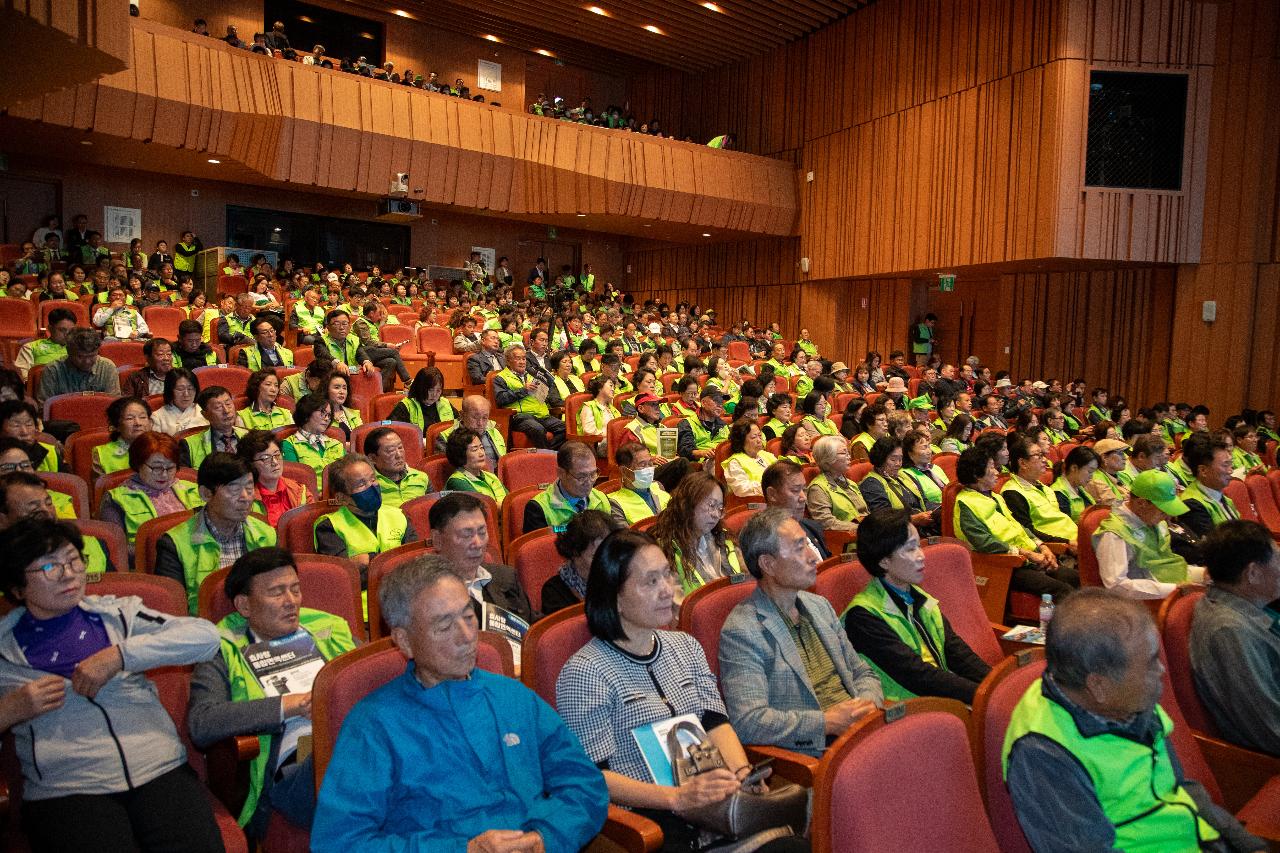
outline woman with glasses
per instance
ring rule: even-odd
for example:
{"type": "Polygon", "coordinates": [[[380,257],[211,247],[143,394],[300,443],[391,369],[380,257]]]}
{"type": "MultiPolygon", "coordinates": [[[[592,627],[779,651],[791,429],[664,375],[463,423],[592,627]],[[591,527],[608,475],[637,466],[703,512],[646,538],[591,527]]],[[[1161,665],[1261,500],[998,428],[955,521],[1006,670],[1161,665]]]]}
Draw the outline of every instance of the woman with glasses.
{"type": "Polygon", "coordinates": [[[109,443],[94,447],[92,453],[92,471],[95,479],[109,473],[129,469],[129,448],[136,439],[151,430],[151,411],[146,401],[137,397],[121,397],[112,402],[106,413],[109,426],[109,443]]]}
{"type": "Polygon", "coordinates": [[[326,434],[331,422],[330,401],[316,394],[310,394],[298,401],[294,413],[294,422],[298,427],[297,431],[283,440],[281,447],[285,461],[301,462],[312,468],[316,475],[316,488],[319,493],[323,487],[323,470],[330,463],[343,457],[346,452],[342,443],[326,434]]]}
{"type": "Polygon", "coordinates": [[[699,471],[685,477],[673,491],[667,507],[658,515],[652,534],[661,545],[677,577],[676,605],[695,589],[715,579],[745,572],[739,551],[723,525],[725,492],[723,486],[709,474],[699,471]]]}
{"type": "Polygon", "coordinates": [[[86,596],[86,567],[82,555],[84,540],[72,524],[41,518],[11,527],[0,534],[0,549],[6,556],[0,571],[0,589],[17,608],[0,621],[0,728],[12,728],[24,777],[23,824],[33,850],[164,847],[194,851],[221,851],[223,844],[204,790],[187,761],[183,745],[146,672],[153,668],[193,664],[216,656],[219,643],[216,628],[204,620],[162,614],[145,607],[140,598],[86,596]],[[65,748],[69,731],[75,733],[74,748],[65,748]]]}
{"type": "Polygon", "coordinates": [[[292,424],[292,415],[288,410],[276,404],[280,391],[280,381],[272,369],[264,369],[253,372],[246,385],[246,395],[250,403],[237,413],[237,425],[250,430],[270,430],[292,424]]]}
{"type": "Polygon", "coordinates": [[[313,499],[310,489],[305,485],[284,476],[284,458],[280,442],[271,432],[264,430],[252,430],[240,439],[237,448],[237,455],[248,463],[253,472],[256,494],[256,498],[251,511],[265,516],[269,524],[275,527],[280,517],[289,510],[310,503],[313,499]]]}
{"type": "Polygon", "coordinates": [[[5,436],[0,438],[0,475],[21,471],[33,473],[37,470],[36,466],[31,457],[30,452],[26,444],[15,438],[5,436]]]}
{"type": "Polygon", "coordinates": [[[8,400],[0,403],[0,435],[16,439],[28,447],[30,457],[37,470],[42,471],[57,472],[62,467],[58,445],[38,441],[41,428],[40,417],[36,407],[26,400],[8,400]]]}
{"type": "Polygon", "coordinates": [[[132,558],[138,528],[146,521],[170,513],[199,508],[203,503],[196,484],[177,477],[179,466],[179,444],[175,438],[164,433],[148,432],[135,439],[128,450],[129,466],[135,474],[124,483],[108,491],[103,498],[98,517],[125,530],[132,558]]]}

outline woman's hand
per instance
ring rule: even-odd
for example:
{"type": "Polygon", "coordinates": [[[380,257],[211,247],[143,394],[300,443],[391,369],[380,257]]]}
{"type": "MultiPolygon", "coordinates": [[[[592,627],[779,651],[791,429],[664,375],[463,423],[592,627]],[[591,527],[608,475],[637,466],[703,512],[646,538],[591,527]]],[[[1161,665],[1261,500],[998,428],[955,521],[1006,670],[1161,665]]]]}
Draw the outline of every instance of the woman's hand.
{"type": "Polygon", "coordinates": [[[675,789],[671,809],[675,814],[680,815],[692,810],[721,801],[739,789],[740,785],[734,774],[725,768],[720,768],[694,776],[675,789]]]}

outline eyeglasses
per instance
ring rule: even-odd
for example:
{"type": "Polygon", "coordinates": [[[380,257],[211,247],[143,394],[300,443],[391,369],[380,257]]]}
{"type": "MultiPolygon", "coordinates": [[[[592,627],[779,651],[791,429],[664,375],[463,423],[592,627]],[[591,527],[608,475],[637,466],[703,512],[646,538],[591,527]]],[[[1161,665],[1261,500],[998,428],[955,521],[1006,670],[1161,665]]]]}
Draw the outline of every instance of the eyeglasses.
{"type": "Polygon", "coordinates": [[[52,560],[38,566],[34,569],[27,569],[25,574],[40,574],[47,578],[59,577],[68,573],[74,576],[86,573],[87,568],[82,554],[77,553],[75,556],[65,561],[52,560]]]}
{"type": "Polygon", "coordinates": [[[164,476],[176,472],[179,466],[172,464],[156,464],[148,463],[144,465],[150,472],[158,476],[164,476]]]}
{"type": "Polygon", "coordinates": [[[254,462],[263,463],[273,463],[282,461],[283,457],[281,452],[275,451],[277,452],[260,454],[254,457],[254,462]]]}
{"type": "Polygon", "coordinates": [[[579,472],[570,472],[571,478],[579,482],[594,482],[598,475],[598,470],[594,469],[589,471],[579,472]]]}
{"type": "Polygon", "coordinates": [[[8,473],[16,471],[34,471],[34,466],[30,460],[26,460],[20,462],[0,463],[0,473],[8,473]]]}

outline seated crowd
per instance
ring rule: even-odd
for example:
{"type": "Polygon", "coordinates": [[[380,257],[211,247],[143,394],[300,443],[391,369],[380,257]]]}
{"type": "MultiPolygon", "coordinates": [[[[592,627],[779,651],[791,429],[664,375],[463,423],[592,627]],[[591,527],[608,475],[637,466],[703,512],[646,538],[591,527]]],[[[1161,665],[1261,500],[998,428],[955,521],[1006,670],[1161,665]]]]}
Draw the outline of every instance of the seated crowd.
{"type": "MultiPolygon", "coordinates": [[[[0,725],[12,729],[23,776],[23,827],[36,850],[109,843],[151,850],[219,849],[218,830],[175,728],[145,677],[149,669],[193,665],[186,727],[199,750],[236,736],[257,736],[246,797],[229,806],[250,838],[262,839],[275,818],[311,831],[312,850],[338,851],[378,844],[494,850],[578,850],[602,829],[610,802],[656,822],[669,852],[716,846],[704,806],[781,785],[751,764],[749,747],[764,744],[817,758],[841,735],[888,704],[928,695],[971,704],[991,670],[925,587],[928,538],[948,534],[977,554],[1012,556],[1010,588],[1060,603],[1048,629],[1048,669],[1015,709],[1002,758],[1016,814],[1034,849],[1266,849],[1182,770],[1159,699],[1158,636],[1143,601],[1164,599],[1187,582],[1212,582],[1196,609],[1189,650],[1196,688],[1225,740],[1280,757],[1279,551],[1272,535],[1223,492],[1267,471],[1280,437],[1273,412],[1243,412],[1212,431],[1206,409],[1162,402],[1142,409],[1081,382],[1015,381],[972,360],[961,366],[872,352],[854,367],[827,358],[804,330],[790,343],[776,326],[723,322],[691,305],[640,304],[584,271],[551,281],[541,260],[517,289],[505,258],[491,271],[473,254],[465,280],[444,285],[407,275],[228,260],[224,275],[245,277],[246,292],[204,308],[163,260],[152,279],[109,257],[69,280],[50,265],[35,287],[103,305],[85,327],[69,309],[49,312],[46,336],[22,345],[15,370],[0,370],[0,587],[13,609],[0,620],[0,725]],[[311,551],[347,565],[407,662],[403,674],[368,694],[345,721],[319,791],[309,747],[315,673],[362,642],[343,616],[303,606],[309,576],[283,542],[299,516],[311,551]],[[589,637],[555,679],[556,711],[519,683],[476,668],[480,631],[501,625],[514,646],[539,618],[581,607],[589,637]],[[113,395],[106,434],[91,453],[92,515],[123,531],[129,565],[116,565],[56,480],[72,463],[62,443],[79,425],[43,419],[36,402],[83,390],[113,395]],[[715,662],[693,636],[672,629],[683,606],[700,589],[724,577],[755,585],[724,621],[715,662]],[[653,768],[641,745],[673,718],[719,752],[721,767],[682,780],[653,768]],[[173,580],[186,596],[184,616],[97,594],[86,583],[133,567],[173,580]],[[441,332],[435,364],[412,370],[381,332],[391,323],[441,332]],[[839,604],[813,591],[824,559],[856,556],[868,582],[839,604]],[[174,341],[152,335],[136,306],[151,290],[186,313],[174,341]],[[143,363],[125,377],[101,352],[104,340],[143,338],[143,363]],[[244,393],[200,380],[204,367],[233,363],[246,369],[244,393]],[[378,423],[352,378],[360,373],[393,395],[378,423]],[[554,476],[514,482],[510,471],[525,457],[554,460],[554,476]],[[528,576],[511,542],[555,547],[528,576]],[[215,625],[199,617],[212,590],[232,607],[215,625]],[[152,539],[139,534],[148,522],[179,512],[182,519],[152,539]],[[1080,591],[1084,557],[1094,558],[1101,588],[1080,591]],[[81,733],[74,751],[57,738],[72,727],[81,733]],[[262,662],[285,654],[287,678],[262,662]]],[[[751,850],[808,850],[802,797],[798,815],[768,828],[751,850]]]]}

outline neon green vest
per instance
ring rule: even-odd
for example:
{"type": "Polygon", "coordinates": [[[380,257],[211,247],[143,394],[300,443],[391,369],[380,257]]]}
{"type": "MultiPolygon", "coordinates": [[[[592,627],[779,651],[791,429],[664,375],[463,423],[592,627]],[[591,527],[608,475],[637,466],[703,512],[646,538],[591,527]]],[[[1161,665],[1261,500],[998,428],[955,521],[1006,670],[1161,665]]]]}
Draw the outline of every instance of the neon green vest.
{"type": "Polygon", "coordinates": [[[345,506],[336,512],[324,516],[316,521],[316,527],[326,519],[330,521],[334,530],[347,546],[347,558],[363,554],[381,553],[401,545],[408,526],[408,519],[400,509],[384,505],[378,510],[376,535],[345,506]]]}
{"type": "MultiPolygon", "coordinates": [[[[212,445],[211,430],[206,430],[190,436],[184,439],[189,453],[190,467],[198,470],[202,462],[213,452],[212,445]]],[[[233,427],[233,432],[238,439],[246,434],[248,430],[238,427],[233,427]]]]}
{"type": "MultiPolygon", "coordinates": [[[[547,525],[556,533],[563,532],[569,522],[578,511],[559,496],[558,482],[553,482],[533,499],[542,508],[547,525]]],[[[586,509],[598,510],[608,515],[612,510],[607,497],[598,490],[593,488],[586,500],[586,509]]]]}
{"type": "Polygon", "coordinates": [[[93,455],[104,473],[112,473],[130,468],[128,456],[129,447],[118,440],[93,447],[93,455]]]}
{"type": "Polygon", "coordinates": [[[585,419],[583,416],[583,412],[590,410],[595,413],[597,422],[607,425],[608,421],[621,416],[621,414],[615,407],[611,406],[606,409],[603,405],[596,400],[592,399],[587,401],[579,410],[578,415],[578,428],[580,433],[588,434],[585,428],[585,419]]]}
{"type": "Polygon", "coordinates": [[[1002,490],[1002,494],[1013,490],[1024,496],[1029,506],[1033,528],[1046,534],[1072,542],[1076,540],[1078,533],[1077,525],[1070,517],[1061,512],[1056,499],[1042,483],[1036,483],[1030,488],[1019,477],[1013,476],[1007,482],[1002,490]]]}
{"type": "Polygon", "coordinates": [[[566,400],[572,393],[583,393],[585,389],[582,382],[578,377],[571,375],[566,379],[558,375],[552,376],[556,390],[562,400],[566,400]]]}
{"type": "Polygon", "coordinates": [[[1239,447],[1233,447],[1232,453],[1233,459],[1232,464],[1234,468],[1240,468],[1248,471],[1258,466],[1262,465],[1262,460],[1258,455],[1245,451],[1239,447]]]}
{"type": "Polygon", "coordinates": [[[432,487],[428,475],[424,472],[410,467],[398,483],[378,472],[377,479],[381,488],[383,504],[389,506],[397,508],[401,507],[405,502],[424,495],[431,491],[432,487]]]}
{"type": "Polygon", "coordinates": [[[323,469],[332,462],[342,458],[346,455],[346,450],[340,442],[326,436],[324,442],[324,449],[321,453],[304,441],[295,440],[296,433],[285,438],[283,444],[292,449],[294,455],[298,461],[311,467],[316,474],[316,484],[317,492],[323,492],[323,469]]]}
{"type": "Polygon", "coordinates": [[[1180,456],[1178,459],[1172,460],[1165,467],[1166,472],[1173,476],[1184,488],[1196,479],[1186,464],[1180,456]]]}
{"type": "Polygon", "coordinates": [[[65,359],[67,352],[64,344],[58,344],[46,338],[32,341],[30,347],[33,365],[42,365],[65,359]]]}
{"type": "MultiPolygon", "coordinates": [[[[855,503],[844,490],[831,483],[826,474],[822,473],[815,477],[810,486],[816,485],[821,489],[826,492],[830,499],[832,514],[837,520],[844,522],[856,522],[862,514],[855,503]]],[[[857,492],[858,488],[856,484],[851,481],[847,481],[851,490],[857,492]]]]}
{"type": "MultiPolygon", "coordinates": [[[[921,494],[925,498],[926,503],[941,504],[942,500],[942,489],[933,477],[915,468],[903,468],[899,475],[901,479],[909,480],[908,487],[913,484],[917,487],[913,490],[921,494]]],[[[934,470],[940,475],[945,483],[949,483],[949,479],[941,468],[934,466],[934,470]]]]}
{"type": "MultiPolygon", "coordinates": [[[[683,565],[681,549],[673,544],[673,570],[676,574],[681,584],[682,594],[686,596],[706,583],[695,571],[686,571],[683,565]]],[[[722,559],[723,576],[744,575],[744,570],[739,552],[733,540],[726,538],[722,559]]]]}
{"type": "Polygon", "coordinates": [[[865,476],[864,480],[874,480],[880,482],[887,497],[890,505],[894,509],[903,509],[904,505],[902,500],[895,489],[888,483],[887,479],[873,469],[865,476]]]}
{"type": "Polygon", "coordinates": [[[989,497],[971,488],[963,488],[957,496],[954,513],[954,526],[956,535],[963,540],[964,536],[960,520],[961,507],[967,507],[988,529],[995,538],[1012,548],[1034,550],[1038,547],[1025,530],[1010,514],[1001,497],[993,492],[989,497]]]}
{"type": "MultiPolygon", "coordinates": [[[[841,616],[842,621],[847,613],[856,607],[860,607],[872,613],[885,622],[895,635],[919,657],[924,658],[924,641],[919,634],[915,625],[897,606],[890,598],[880,579],[874,579],[854,598],[841,616]]],[[[944,647],[945,633],[938,602],[918,587],[912,586],[912,596],[923,597],[925,602],[919,612],[920,619],[937,653],[942,659],[934,662],[940,669],[947,670],[944,647]]],[[[875,672],[880,679],[886,701],[903,701],[916,696],[883,671],[868,656],[860,655],[875,672]]]]}
{"type": "Polygon", "coordinates": [[[640,440],[652,456],[661,456],[659,449],[658,428],[660,424],[649,424],[639,418],[635,418],[627,425],[627,429],[640,440]]]}
{"type": "Polygon", "coordinates": [[[501,505],[507,494],[507,489],[496,475],[484,470],[480,479],[473,479],[464,469],[458,469],[451,474],[445,485],[446,490],[468,491],[488,495],[501,505]]]}
{"type": "Polygon", "coordinates": [[[1191,796],[1177,783],[1168,746],[1173,724],[1162,708],[1155,708],[1161,726],[1153,748],[1110,733],[1084,738],[1067,710],[1044,696],[1040,679],[1030,685],[1012,714],[1004,741],[1001,764],[1007,779],[1010,750],[1018,739],[1032,733],[1046,737],[1066,749],[1089,775],[1101,808],[1116,830],[1115,847],[1130,853],[1170,853],[1202,850],[1201,843],[1218,839],[1219,833],[1200,816],[1191,796]]]}
{"type": "Polygon", "coordinates": [[[262,413],[251,405],[238,411],[238,416],[245,427],[251,430],[263,430],[270,431],[276,428],[290,425],[294,422],[291,413],[287,410],[279,406],[274,406],[269,413],[262,413]]]}
{"type": "Polygon", "coordinates": [[[358,366],[355,360],[357,351],[359,347],[359,339],[353,334],[348,334],[344,341],[340,344],[332,338],[326,332],[321,335],[321,339],[332,356],[334,360],[348,366],[358,366]]]}
{"type": "MultiPolygon", "coordinates": [[[[148,495],[141,491],[130,488],[125,484],[112,489],[108,493],[120,508],[124,516],[127,539],[132,544],[135,540],[138,529],[143,523],[159,516],[157,510],[148,495]]],[[[193,510],[203,506],[204,502],[199,493],[198,486],[188,481],[179,479],[175,481],[173,487],[181,503],[187,508],[193,510]]]]}
{"type": "MultiPolygon", "coordinates": [[[[252,334],[250,330],[250,325],[254,322],[255,317],[251,316],[247,319],[242,319],[234,311],[225,317],[228,327],[228,333],[233,337],[241,335],[252,338],[252,334]]],[[[256,350],[256,346],[251,348],[256,350]]]]}
{"type": "Polygon", "coordinates": [[[771,417],[764,427],[766,434],[774,438],[780,438],[786,430],[790,426],[790,422],[785,422],[775,417],[771,417]]]}
{"type": "Polygon", "coordinates": [[[725,466],[730,461],[736,460],[744,472],[753,482],[760,483],[766,468],[777,460],[770,452],[761,450],[755,460],[741,452],[733,454],[725,460],[725,466]]]}
{"type": "MultiPolygon", "coordinates": [[[[505,442],[501,434],[493,421],[489,421],[485,433],[491,440],[494,446],[496,453],[500,457],[506,454],[507,450],[505,442]]],[[[458,425],[456,421],[453,425],[443,431],[440,435],[441,440],[446,442],[458,425]]]]}
{"type": "MultiPolygon", "coordinates": [[[[219,544],[211,535],[199,530],[203,517],[200,513],[181,525],[163,534],[173,543],[183,568],[189,611],[193,615],[197,612],[198,590],[204,579],[218,570],[221,551],[219,544]]],[[[275,529],[260,519],[249,515],[242,526],[247,552],[275,545],[277,540],[275,529]]]]}
{"type": "Polygon", "coordinates": [[[1072,491],[1070,485],[1063,476],[1058,476],[1050,488],[1055,492],[1064,496],[1070,508],[1070,516],[1073,521],[1078,523],[1085,509],[1093,505],[1094,501],[1083,488],[1072,491]]]}
{"type": "MultiPolygon", "coordinates": [[[[262,355],[257,345],[247,347],[241,351],[245,354],[247,368],[251,371],[257,371],[262,369],[262,355]]],[[[294,366],[294,357],[292,351],[282,346],[277,346],[277,352],[281,359],[284,366],[290,367],[294,366]]]]}
{"type": "Polygon", "coordinates": [[[838,435],[839,431],[830,419],[819,419],[811,415],[806,417],[802,420],[810,429],[824,436],[831,435],[838,435]]]}
{"type": "Polygon", "coordinates": [[[1214,501],[1203,489],[1198,479],[1193,478],[1187,485],[1181,497],[1183,501],[1194,501],[1203,505],[1208,512],[1215,527],[1229,520],[1241,518],[1232,499],[1223,494],[1221,502],[1214,501]]]}
{"type": "MultiPolygon", "coordinates": [[[[231,701],[242,702],[265,698],[263,690],[243,656],[243,651],[249,644],[246,619],[236,611],[217,623],[221,639],[221,653],[227,667],[231,701]]],[[[302,607],[299,612],[300,627],[311,635],[321,656],[327,661],[355,648],[356,644],[345,619],[317,610],[302,607]]],[[[248,796],[237,820],[242,827],[248,824],[256,811],[263,787],[275,735],[265,734],[258,736],[259,752],[250,764],[248,796]]]]}
{"type": "Polygon", "coordinates": [[[325,308],[318,304],[315,309],[308,309],[303,301],[294,303],[294,309],[298,327],[308,334],[318,334],[324,327],[325,308]]]}
{"type": "Polygon", "coordinates": [[[695,442],[696,448],[700,450],[712,450],[725,440],[728,436],[723,436],[719,438],[714,438],[711,432],[704,427],[699,417],[696,415],[685,418],[690,426],[695,442]]]}
{"type": "MultiPolygon", "coordinates": [[[[412,423],[425,433],[426,427],[422,405],[415,399],[406,396],[403,402],[412,423]]],[[[439,422],[453,421],[455,417],[453,406],[442,397],[434,404],[439,422]]]]}
{"type": "MultiPolygon", "coordinates": [[[[655,513],[640,495],[632,489],[621,488],[609,496],[609,499],[621,509],[628,524],[632,524],[655,515],[655,513]]],[[[671,498],[659,483],[654,482],[650,487],[650,493],[660,512],[664,509],[671,498]]]]}
{"type": "Polygon", "coordinates": [[[54,472],[55,474],[59,469],[59,458],[56,446],[43,442],[37,443],[46,450],[46,454],[37,468],[38,471],[54,472]]]}
{"type": "MultiPolygon", "coordinates": [[[[511,408],[518,413],[543,418],[548,416],[549,410],[547,404],[530,394],[517,399],[511,404],[511,408]]],[[[499,379],[510,389],[514,391],[525,387],[526,380],[522,380],[515,372],[508,368],[498,373],[494,380],[499,379]]]]}
{"type": "Polygon", "coordinates": [[[1135,549],[1135,556],[1138,567],[1160,582],[1178,584],[1186,582],[1188,576],[1186,560],[1172,551],[1167,523],[1163,522],[1154,528],[1144,524],[1140,529],[1133,528],[1115,513],[1111,513],[1099,525],[1092,538],[1095,550],[1103,532],[1113,533],[1135,549]]]}
{"type": "Polygon", "coordinates": [[[1109,476],[1099,467],[1092,476],[1091,481],[1099,483],[1117,499],[1122,500],[1126,497],[1117,480],[1109,476]]]}

